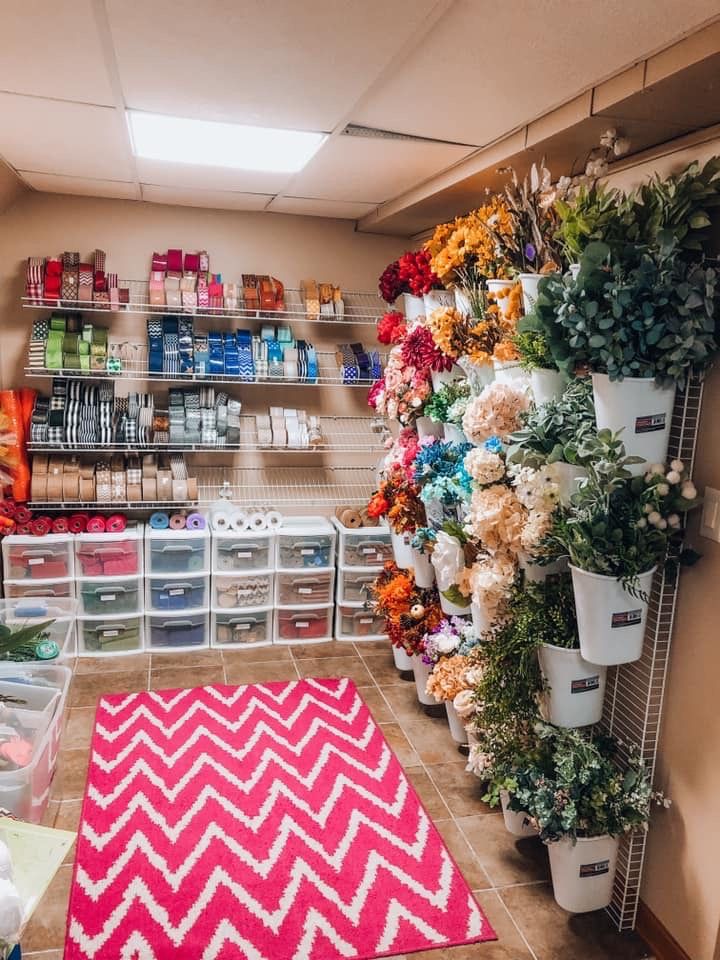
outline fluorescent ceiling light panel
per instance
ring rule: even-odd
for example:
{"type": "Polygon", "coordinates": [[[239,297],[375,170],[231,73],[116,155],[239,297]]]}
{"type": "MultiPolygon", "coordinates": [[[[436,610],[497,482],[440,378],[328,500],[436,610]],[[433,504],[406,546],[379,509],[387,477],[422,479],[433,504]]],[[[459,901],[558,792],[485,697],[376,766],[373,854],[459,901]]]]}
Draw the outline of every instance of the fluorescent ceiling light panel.
{"type": "Polygon", "coordinates": [[[136,111],[126,111],[135,155],[144,158],[202,166],[214,166],[244,170],[280,173],[293,173],[302,169],[326,140],[326,134],[311,132],[278,129],[182,118],[136,111]]]}

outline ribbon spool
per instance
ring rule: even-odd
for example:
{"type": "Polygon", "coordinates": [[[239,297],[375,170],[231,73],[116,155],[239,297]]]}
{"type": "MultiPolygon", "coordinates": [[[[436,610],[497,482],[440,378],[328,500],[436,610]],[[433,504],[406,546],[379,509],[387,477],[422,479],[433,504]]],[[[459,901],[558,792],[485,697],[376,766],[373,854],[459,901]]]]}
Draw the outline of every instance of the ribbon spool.
{"type": "Polygon", "coordinates": [[[338,520],[346,527],[352,529],[357,529],[363,525],[362,517],[360,512],[348,506],[341,506],[336,508],[335,515],[338,520]]]}
{"type": "MultiPolygon", "coordinates": [[[[0,515],[11,518],[17,518],[18,509],[14,500],[0,500],[0,515]]],[[[25,522],[24,519],[18,522],[25,522]]]]}
{"type": "Polygon", "coordinates": [[[30,521],[29,528],[33,536],[46,536],[52,531],[52,522],[50,518],[46,516],[41,516],[30,521]]]}
{"type": "Polygon", "coordinates": [[[270,530],[275,530],[281,527],[283,523],[283,516],[279,511],[271,510],[266,515],[266,527],[270,530]]]}
{"type": "Polygon", "coordinates": [[[69,531],[69,525],[67,517],[56,517],[52,522],[52,532],[55,534],[67,534],[69,531]]]}
{"type": "Polygon", "coordinates": [[[104,517],[97,515],[88,518],[86,526],[86,532],[96,534],[106,532],[106,522],[104,517]]]}
{"type": "Polygon", "coordinates": [[[151,514],[149,522],[152,529],[157,530],[165,530],[169,528],[169,518],[167,513],[160,511],[156,511],[151,514]]]}
{"type": "Polygon", "coordinates": [[[107,518],[105,522],[106,526],[106,532],[111,533],[120,533],[124,532],[127,526],[127,518],[121,514],[113,514],[107,518]]]}
{"type": "Polygon", "coordinates": [[[16,526],[15,533],[18,535],[26,536],[33,535],[33,531],[29,523],[24,524],[19,524],[16,526]]]}
{"type": "Polygon", "coordinates": [[[258,531],[265,530],[267,527],[266,517],[264,513],[258,511],[250,514],[246,521],[246,529],[249,529],[253,531],[258,531]]]}
{"type": "Polygon", "coordinates": [[[69,532],[73,534],[79,534],[85,532],[87,528],[88,518],[86,514],[73,514],[68,520],[68,524],[69,532]]]}
{"type": "Polygon", "coordinates": [[[211,525],[213,532],[220,533],[226,532],[232,529],[231,524],[231,516],[229,511],[218,510],[211,514],[211,525]]]}
{"type": "Polygon", "coordinates": [[[170,529],[177,530],[182,530],[186,528],[186,518],[184,514],[172,514],[169,519],[169,525],[170,529]]]}
{"type": "Polygon", "coordinates": [[[187,530],[202,530],[206,529],[206,521],[204,515],[197,513],[192,513],[187,516],[186,523],[187,530]]]}
{"type": "Polygon", "coordinates": [[[236,532],[242,532],[248,529],[248,517],[244,510],[232,510],[228,517],[228,528],[236,532]]]}

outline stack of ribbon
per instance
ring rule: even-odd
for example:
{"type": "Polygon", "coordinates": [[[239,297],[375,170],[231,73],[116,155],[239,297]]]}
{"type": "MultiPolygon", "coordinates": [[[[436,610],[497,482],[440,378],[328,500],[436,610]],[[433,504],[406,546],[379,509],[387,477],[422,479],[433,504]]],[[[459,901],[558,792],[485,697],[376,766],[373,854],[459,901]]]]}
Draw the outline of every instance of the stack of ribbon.
{"type": "Polygon", "coordinates": [[[270,407],[268,415],[255,415],[257,443],[259,447],[275,447],[295,449],[304,449],[321,446],[324,441],[318,416],[308,416],[307,411],[278,407],[270,407]]]}
{"type": "Polygon", "coordinates": [[[340,319],[344,317],[345,306],[340,287],[328,282],[318,282],[314,280],[302,280],[300,286],[301,299],[304,305],[308,319],[315,320],[320,318],[327,319],[340,319]]]}
{"type": "Polygon", "coordinates": [[[183,512],[173,513],[169,513],[165,511],[156,511],[151,514],[149,521],[150,527],[155,530],[205,530],[207,525],[205,517],[201,514],[196,512],[188,513],[183,512]]]}
{"type": "Polygon", "coordinates": [[[39,339],[42,333],[45,333],[44,365],[47,370],[102,370],[106,368],[108,336],[107,329],[83,322],[81,313],[68,313],[51,315],[45,326],[36,325],[33,330],[33,340],[31,344],[31,366],[33,357],[38,351],[33,354],[33,342],[39,339]]]}
{"type": "Polygon", "coordinates": [[[121,305],[129,303],[129,288],[119,288],[117,273],[106,273],[106,253],[102,250],[96,249],[88,262],[82,262],[78,251],[65,251],[60,258],[29,257],[26,266],[26,297],[34,304],[60,305],[73,308],[82,302],[92,302],[101,308],[117,308],[121,305]]]}
{"type": "Polygon", "coordinates": [[[360,342],[348,344],[339,344],[336,356],[338,366],[341,371],[342,383],[347,384],[371,384],[382,377],[382,366],[379,353],[375,351],[367,351],[360,342]]]}
{"type": "Polygon", "coordinates": [[[35,516],[26,506],[12,499],[0,500],[0,537],[16,534],[21,535],[42,537],[51,533],[60,534],[101,533],[105,532],[116,533],[123,532],[127,526],[127,517],[123,514],[112,514],[106,517],[85,512],[80,512],[67,515],[50,516],[42,515],[35,516]]]}
{"type": "Polygon", "coordinates": [[[219,533],[228,532],[244,532],[248,531],[257,532],[266,530],[275,531],[283,525],[283,516],[278,510],[261,508],[248,510],[238,509],[231,503],[223,503],[212,506],[210,514],[210,525],[212,530],[219,533]]]}

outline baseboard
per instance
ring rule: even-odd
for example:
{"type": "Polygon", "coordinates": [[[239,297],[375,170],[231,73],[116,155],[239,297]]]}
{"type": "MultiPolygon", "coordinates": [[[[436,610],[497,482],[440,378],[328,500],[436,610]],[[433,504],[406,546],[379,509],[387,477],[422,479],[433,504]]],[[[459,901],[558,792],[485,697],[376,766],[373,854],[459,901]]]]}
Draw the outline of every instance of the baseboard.
{"type": "Polygon", "coordinates": [[[654,953],[656,960],[691,960],[690,957],[645,903],[640,900],[638,908],[635,931],[642,937],[654,953]]]}

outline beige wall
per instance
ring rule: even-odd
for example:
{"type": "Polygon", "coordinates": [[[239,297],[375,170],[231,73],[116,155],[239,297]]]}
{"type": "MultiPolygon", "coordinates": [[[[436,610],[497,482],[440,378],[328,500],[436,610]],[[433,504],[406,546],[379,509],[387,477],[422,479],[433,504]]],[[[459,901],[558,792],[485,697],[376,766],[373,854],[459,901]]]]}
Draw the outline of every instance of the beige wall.
{"type": "MultiPolygon", "coordinates": [[[[694,546],[704,555],[698,565],[683,572],[673,639],[660,743],[657,783],[674,802],[670,810],[657,812],[651,827],[641,897],[693,960],[720,960],[720,831],[716,818],[720,811],[720,713],[717,680],[720,670],[720,545],[697,535],[699,516],[693,516],[689,532],[694,546]]],[[[720,489],[720,448],[717,424],[720,411],[720,369],[717,365],[707,378],[694,475],[700,491],[707,485],[720,489]]],[[[654,171],[664,174],[675,172],[697,157],[701,162],[720,152],[720,139],[627,170],[612,179],[613,185],[629,188],[654,171]]]]}

